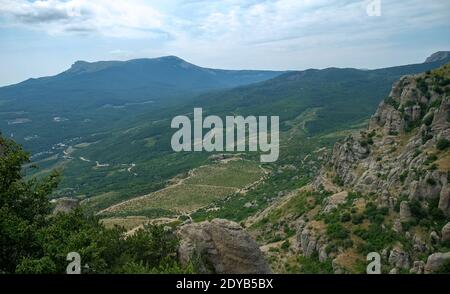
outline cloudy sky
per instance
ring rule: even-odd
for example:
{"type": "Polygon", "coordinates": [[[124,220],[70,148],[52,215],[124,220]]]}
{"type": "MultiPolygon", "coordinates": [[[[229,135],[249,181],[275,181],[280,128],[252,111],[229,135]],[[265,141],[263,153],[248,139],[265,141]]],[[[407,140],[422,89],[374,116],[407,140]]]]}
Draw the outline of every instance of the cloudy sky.
{"type": "Polygon", "coordinates": [[[445,0],[115,0],[0,0],[0,85],[15,83],[31,77],[52,75],[67,69],[76,60],[96,61],[101,60],[125,60],[135,58],[175,55],[195,64],[208,67],[234,69],[292,69],[323,68],[332,66],[343,67],[372,68],[420,62],[433,52],[441,50],[450,50],[450,1],[445,0]],[[373,2],[381,2],[381,16],[372,16],[378,10],[366,8],[373,2]]]}

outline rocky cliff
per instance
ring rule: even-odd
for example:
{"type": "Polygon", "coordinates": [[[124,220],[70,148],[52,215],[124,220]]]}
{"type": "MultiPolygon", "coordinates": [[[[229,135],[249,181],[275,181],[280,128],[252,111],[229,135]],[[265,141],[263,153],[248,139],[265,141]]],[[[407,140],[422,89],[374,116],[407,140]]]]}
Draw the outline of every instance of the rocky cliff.
{"type": "Polygon", "coordinates": [[[201,223],[188,224],[181,227],[178,232],[181,241],[178,253],[181,263],[186,265],[192,263],[202,273],[233,274],[267,274],[272,272],[263,256],[257,244],[247,232],[238,224],[231,221],[220,219],[215,219],[210,222],[206,221],[201,223]]]}
{"type": "Polygon", "coordinates": [[[437,70],[414,76],[405,76],[395,83],[389,96],[381,102],[376,112],[371,118],[367,129],[349,137],[334,146],[332,154],[311,186],[293,192],[289,198],[276,203],[245,223],[258,240],[268,243],[266,253],[270,258],[280,260],[276,255],[282,255],[282,260],[273,266],[282,272],[293,272],[295,267],[338,273],[353,272],[366,272],[366,254],[377,251],[382,257],[382,271],[386,273],[418,273],[447,272],[450,268],[450,232],[450,176],[450,63],[437,70]],[[277,230],[281,231],[276,239],[285,241],[274,250],[273,232],[277,230]]]}
{"type": "Polygon", "coordinates": [[[332,178],[334,182],[364,194],[374,193],[381,196],[376,200],[379,204],[393,208],[395,203],[401,198],[409,200],[430,200],[439,199],[439,207],[447,216],[450,212],[448,173],[450,157],[448,150],[450,135],[449,115],[450,111],[449,90],[449,75],[450,65],[445,66],[434,72],[421,75],[404,77],[394,85],[390,95],[380,105],[370,120],[368,130],[357,136],[348,137],[345,141],[335,145],[331,160],[316,182],[316,186],[320,185],[323,178],[332,178]]]}
{"type": "Polygon", "coordinates": [[[352,206],[359,201],[365,208],[369,229],[361,232],[361,228],[352,226],[351,230],[357,238],[369,241],[374,238],[367,235],[374,223],[378,223],[381,234],[391,241],[385,243],[386,247],[381,251],[391,272],[408,271],[416,273],[438,271],[439,267],[450,261],[448,253],[450,249],[447,235],[450,210],[450,180],[449,176],[450,160],[450,63],[437,70],[414,76],[405,76],[395,83],[389,96],[381,102],[375,114],[371,117],[368,129],[335,145],[332,156],[328,164],[324,166],[314,184],[316,189],[323,189],[330,180],[341,190],[356,193],[352,206]]]}

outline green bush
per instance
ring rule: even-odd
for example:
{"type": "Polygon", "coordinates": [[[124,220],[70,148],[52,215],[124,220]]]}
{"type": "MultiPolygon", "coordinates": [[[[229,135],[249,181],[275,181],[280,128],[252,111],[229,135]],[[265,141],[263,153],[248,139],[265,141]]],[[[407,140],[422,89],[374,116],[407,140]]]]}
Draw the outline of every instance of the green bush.
{"type": "Polygon", "coordinates": [[[349,234],[348,230],[347,230],[339,223],[332,223],[327,226],[326,232],[327,236],[331,238],[332,239],[343,239],[348,238],[349,234]]]}
{"type": "Polygon", "coordinates": [[[386,98],[385,98],[384,102],[389,105],[390,105],[396,109],[398,109],[400,105],[399,102],[395,101],[392,97],[388,97],[386,98]]]}
{"type": "Polygon", "coordinates": [[[289,249],[290,245],[290,244],[289,240],[285,240],[281,245],[281,249],[286,251],[287,250],[289,249]]]}
{"type": "Polygon", "coordinates": [[[314,254],[310,257],[299,256],[298,258],[298,262],[301,266],[301,271],[302,273],[313,274],[329,274],[333,273],[333,269],[331,260],[327,260],[324,262],[320,262],[318,257],[316,252],[316,254],[314,254]]]}
{"type": "Polygon", "coordinates": [[[365,243],[358,246],[358,251],[364,254],[371,252],[378,252],[387,247],[393,244],[397,239],[397,235],[392,231],[387,229],[383,229],[381,225],[377,224],[371,224],[368,229],[357,228],[353,233],[365,241],[365,243]]]}
{"type": "Polygon", "coordinates": [[[369,202],[368,204],[367,202],[366,208],[364,213],[365,217],[371,221],[371,222],[381,224],[384,220],[385,216],[387,215],[389,211],[386,207],[378,209],[374,203],[373,202],[369,202]]]}
{"type": "Polygon", "coordinates": [[[436,182],[433,178],[429,178],[426,180],[427,184],[432,186],[436,185],[436,182]]]}
{"type": "Polygon", "coordinates": [[[426,126],[430,126],[431,125],[434,118],[434,115],[432,114],[425,116],[423,120],[423,122],[426,126]]]}
{"type": "Polygon", "coordinates": [[[351,220],[351,216],[350,213],[343,213],[341,216],[341,222],[349,222],[351,220]]]}
{"type": "Polygon", "coordinates": [[[442,139],[439,139],[436,145],[436,147],[437,149],[443,151],[441,150],[445,150],[450,147],[450,141],[444,138],[440,138],[442,139]]]}
{"type": "Polygon", "coordinates": [[[364,215],[360,214],[352,214],[352,223],[356,225],[357,224],[361,224],[364,220],[364,215]]]}

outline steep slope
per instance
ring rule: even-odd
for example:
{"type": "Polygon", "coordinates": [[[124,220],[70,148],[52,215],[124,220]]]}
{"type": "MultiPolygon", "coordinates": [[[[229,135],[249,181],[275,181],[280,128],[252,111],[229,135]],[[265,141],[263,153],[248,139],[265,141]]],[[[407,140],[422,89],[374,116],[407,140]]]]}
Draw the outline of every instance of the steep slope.
{"type": "Polygon", "coordinates": [[[448,272],[450,263],[450,208],[449,181],[450,143],[450,63],[438,69],[424,74],[403,77],[395,83],[389,96],[382,102],[370,120],[368,129],[358,134],[350,136],[335,145],[331,156],[312,185],[294,191],[254,217],[247,220],[246,224],[260,242],[267,243],[264,247],[276,270],[282,272],[307,272],[312,270],[320,272],[366,272],[366,255],[371,252],[377,252],[381,255],[382,271],[396,273],[448,272]],[[275,243],[273,237],[278,229],[278,236],[275,243]]]}

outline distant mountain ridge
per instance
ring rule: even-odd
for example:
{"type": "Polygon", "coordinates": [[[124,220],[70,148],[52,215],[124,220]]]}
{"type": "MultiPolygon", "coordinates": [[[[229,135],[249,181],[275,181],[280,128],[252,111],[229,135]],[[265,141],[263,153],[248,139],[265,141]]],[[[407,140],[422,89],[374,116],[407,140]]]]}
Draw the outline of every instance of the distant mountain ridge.
{"type": "MultiPolygon", "coordinates": [[[[175,56],[166,56],[152,59],[135,59],[127,61],[101,61],[95,62],[77,61],[67,70],[54,76],[27,80],[18,84],[0,88],[0,95],[2,90],[20,89],[26,87],[40,88],[40,90],[51,89],[57,89],[62,91],[79,90],[109,91],[114,90],[140,90],[144,89],[156,96],[162,96],[189,91],[194,92],[232,87],[259,82],[274,77],[284,72],[276,71],[238,70],[226,70],[205,68],[197,66],[175,56]]],[[[23,94],[15,92],[15,96],[23,94]]],[[[133,92],[127,94],[133,97],[133,92]]]]}
{"type": "Polygon", "coordinates": [[[294,118],[308,108],[322,108],[318,112],[318,119],[305,125],[309,131],[318,132],[329,129],[342,123],[347,124],[350,119],[356,120],[365,118],[376,109],[381,97],[387,96],[394,81],[405,75],[412,75],[421,73],[437,68],[450,61],[450,56],[442,56],[437,61],[369,70],[363,70],[351,68],[338,68],[332,67],[324,69],[309,69],[302,71],[289,71],[269,80],[256,84],[252,84],[203,96],[196,102],[210,107],[216,111],[223,110],[233,113],[236,109],[247,114],[264,114],[280,115],[280,122],[294,118]],[[335,119],[334,124],[330,124],[331,117],[335,119]]]}
{"type": "MultiPolygon", "coordinates": [[[[370,70],[343,68],[314,69],[288,72],[235,71],[207,69],[190,64],[178,58],[169,56],[155,59],[142,59],[127,61],[90,63],[81,61],[77,62],[68,70],[56,76],[26,81],[20,84],[0,89],[0,129],[37,155],[32,160],[45,160],[46,167],[59,166],[61,157],[75,157],[66,161],[64,168],[65,177],[60,187],[69,191],[64,194],[92,196],[107,192],[117,192],[117,200],[107,199],[110,203],[137,195],[153,191],[168,179],[203,163],[207,156],[202,154],[174,154],[170,146],[170,139],[173,132],[169,124],[173,117],[183,114],[190,115],[194,107],[202,107],[205,113],[221,116],[230,115],[275,115],[280,117],[280,131],[283,135],[298,130],[306,138],[348,129],[351,125],[359,125],[369,118],[381,100],[389,94],[392,83],[403,75],[420,73],[437,68],[450,60],[444,59],[434,62],[370,70]],[[111,164],[111,169],[122,164],[133,165],[133,171],[140,176],[129,176],[129,172],[108,173],[109,168],[95,169],[85,159],[111,164]],[[66,146],[84,146],[76,154],[66,146]]],[[[292,141],[282,141],[283,149],[279,160],[291,165],[293,157],[297,158],[298,146],[292,141]]]]}

